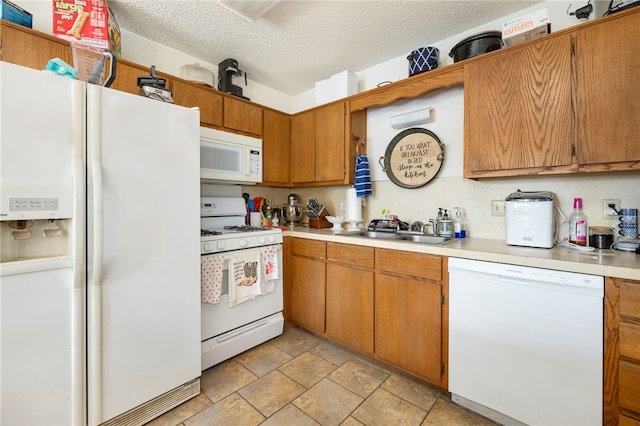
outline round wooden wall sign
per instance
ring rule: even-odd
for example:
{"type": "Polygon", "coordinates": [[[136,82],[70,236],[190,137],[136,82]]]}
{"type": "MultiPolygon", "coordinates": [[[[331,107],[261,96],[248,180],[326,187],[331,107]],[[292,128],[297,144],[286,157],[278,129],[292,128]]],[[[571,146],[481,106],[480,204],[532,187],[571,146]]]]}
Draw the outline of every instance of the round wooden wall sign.
{"type": "Polygon", "coordinates": [[[435,177],[441,168],[444,157],[444,146],[433,132],[422,128],[412,128],[403,131],[394,137],[387,147],[384,157],[380,157],[379,162],[392,182],[401,187],[410,189],[422,187],[435,177]]]}

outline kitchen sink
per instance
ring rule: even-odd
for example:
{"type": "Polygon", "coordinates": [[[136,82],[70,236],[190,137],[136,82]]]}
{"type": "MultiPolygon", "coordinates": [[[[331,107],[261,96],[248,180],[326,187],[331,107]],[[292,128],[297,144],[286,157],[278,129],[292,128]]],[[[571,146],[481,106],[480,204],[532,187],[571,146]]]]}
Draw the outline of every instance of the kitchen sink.
{"type": "Polygon", "coordinates": [[[399,239],[402,237],[394,232],[369,231],[362,231],[346,234],[352,236],[360,236],[375,239],[399,239]]]}
{"type": "Polygon", "coordinates": [[[442,244],[450,241],[451,238],[439,236],[428,235],[420,234],[421,235],[415,234],[406,234],[401,236],[401,238],[414,242],[426,244],[442,244]]]}
{"type": "Polygon", "coordinates": [[[350,233],[345,235],[363,237],[375,239],[394,240],[404,240],[424,244],[443,244],[452,241],[452,238],[429,235],[407,231],[390,232],[376,231],[368,231],[362,231],[350,233]]]}

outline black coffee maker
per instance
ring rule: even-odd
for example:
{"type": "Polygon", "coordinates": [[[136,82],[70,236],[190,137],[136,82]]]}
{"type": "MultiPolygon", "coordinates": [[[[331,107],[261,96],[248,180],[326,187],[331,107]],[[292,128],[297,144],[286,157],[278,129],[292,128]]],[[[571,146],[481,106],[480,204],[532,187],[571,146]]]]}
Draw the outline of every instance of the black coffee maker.
{"type": "Polygon", "coordinates": [[[247,85],[247,78],[246,73],[239,69],[237,60],[229,58],[219,63],[218,78],[218,90],[247,100],[251,100],[247,97],[243,96],[243,92],[242,88],[232,83],[232,77],[235,75],[245,77],[245,85],[247,85]]]}

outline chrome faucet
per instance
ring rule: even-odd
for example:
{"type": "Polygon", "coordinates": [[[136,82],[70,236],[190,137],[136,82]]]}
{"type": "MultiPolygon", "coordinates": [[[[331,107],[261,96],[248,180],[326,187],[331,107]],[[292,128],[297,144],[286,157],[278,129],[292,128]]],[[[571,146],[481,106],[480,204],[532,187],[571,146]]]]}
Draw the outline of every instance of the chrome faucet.
{"type": "Polygon", "coordinates": [[[437,230],[436,223],[437,223],[435,219],[430,219],[429,218],[428,223],[424,223],[421,227],[421,231],[423,234],[427,234],[426,229],[427,231],[427,227],[431,226],[432,230],[432,235],[437,236],[437,230]]]}

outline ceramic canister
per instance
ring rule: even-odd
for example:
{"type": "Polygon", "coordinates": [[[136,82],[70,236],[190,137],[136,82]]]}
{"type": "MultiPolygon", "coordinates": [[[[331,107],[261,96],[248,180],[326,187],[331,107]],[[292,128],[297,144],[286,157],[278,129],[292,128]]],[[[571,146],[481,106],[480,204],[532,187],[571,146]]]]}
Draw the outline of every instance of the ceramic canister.
{"type": "Polygon", "coordinates": [[[410,76],[438,68],[439,64],[439,49],[435,47],[425,47],[419,48],[411,52],[411,53],[407,58],[409,61],[409,76],[410,76]]]}
{"type": "Polygon", "coordinates": [[[626,238],[636,238],[638,234],[638,224],[637,217],[638,209],[632,208],[634,209],[620,209],[619,214],[618,233],[621,237],[626,238]]]}

